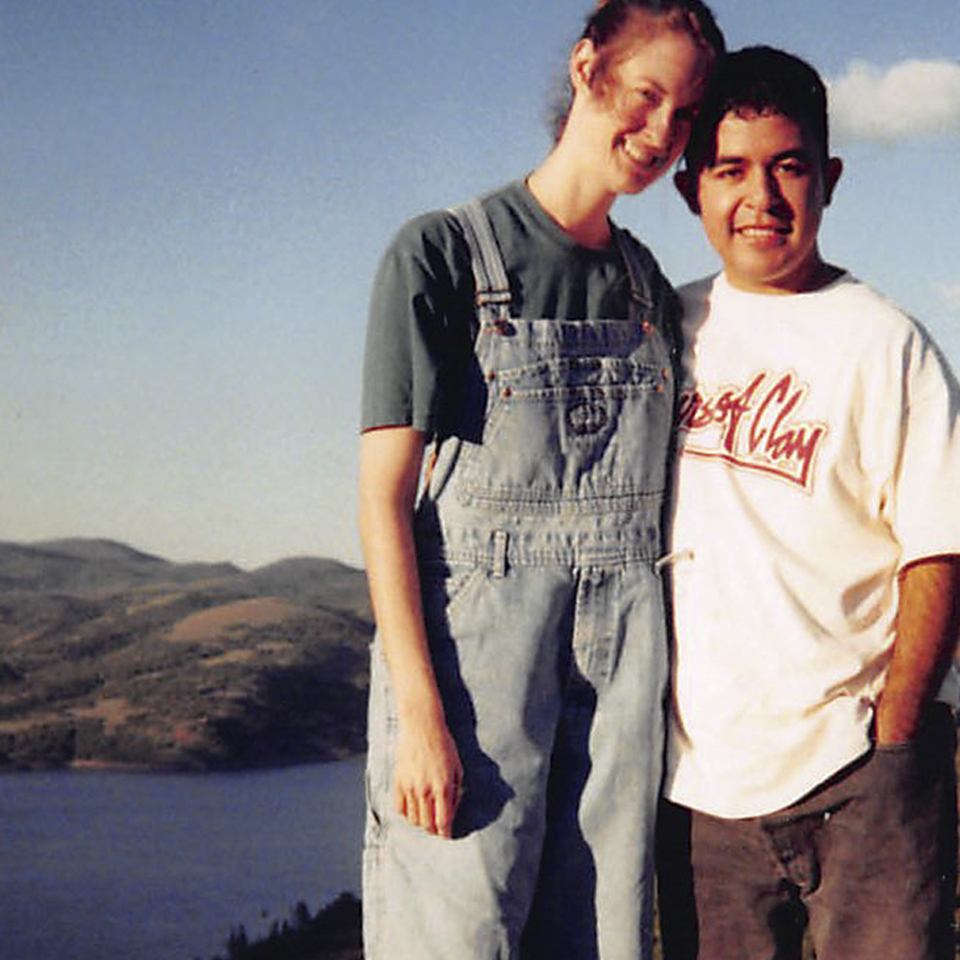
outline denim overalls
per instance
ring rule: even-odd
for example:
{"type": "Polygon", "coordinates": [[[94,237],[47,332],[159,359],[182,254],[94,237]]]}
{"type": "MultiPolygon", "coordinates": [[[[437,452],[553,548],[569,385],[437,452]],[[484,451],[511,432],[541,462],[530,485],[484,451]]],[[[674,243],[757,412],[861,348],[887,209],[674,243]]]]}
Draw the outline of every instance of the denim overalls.
{"type": "Polygon", "coordinates": [[[415,526],[426,624],[448,724],[465,769],[465,791],[454,825],[454,840],[432,837],[398,817],[392,801],[392,763],[397,722],[379,640],[372,655],[367,826],[363,865],[366,960],[565,960],[649,958],[653,892],[652,869],[654,816],[661,775],[667,646],[662,585],[658,570],[674,401],[674,351],[662,280],[645,250],[617,233],[632,283],[631,320],[518,319],[511,316],[508,279],[486,215],[477,201],[456,211],[472,252],[479,330],[453,433],[439,443],[434,466],[416,511],[415,526]]]}

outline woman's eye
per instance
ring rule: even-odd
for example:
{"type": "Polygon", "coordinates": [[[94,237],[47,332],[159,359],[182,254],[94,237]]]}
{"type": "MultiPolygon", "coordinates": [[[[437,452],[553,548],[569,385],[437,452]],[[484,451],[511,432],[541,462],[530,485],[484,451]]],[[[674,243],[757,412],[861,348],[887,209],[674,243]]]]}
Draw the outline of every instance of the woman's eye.
{"type": "Polygon", "coordinates": [[[657,90],[649,88],[634,88],[628,91],[628,99],[632,107],[654,107],[658,105],[660,101],[660,96],[657,90]]]}

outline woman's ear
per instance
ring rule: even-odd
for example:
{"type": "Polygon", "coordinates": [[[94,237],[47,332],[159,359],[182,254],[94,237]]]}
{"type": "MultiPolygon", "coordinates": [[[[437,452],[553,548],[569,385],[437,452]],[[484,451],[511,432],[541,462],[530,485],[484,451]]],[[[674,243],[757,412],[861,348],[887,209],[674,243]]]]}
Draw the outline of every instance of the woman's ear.
{"type": "Polygon", "coordinates": [[[575,93],[591,90],[598,73],[599,55],[592,41],[584,37],[576,44],[571,53],[569,65],[570,80],[575,93]]]}
{"type": "Polygon", "coordinates": [[[674,174],[673,181],[676,188],[683,198],[691,212],[696,216],[700,216],[700,209],[698,197],[698,177],[694,177],[689,170],[677,170],[674,174]]]}

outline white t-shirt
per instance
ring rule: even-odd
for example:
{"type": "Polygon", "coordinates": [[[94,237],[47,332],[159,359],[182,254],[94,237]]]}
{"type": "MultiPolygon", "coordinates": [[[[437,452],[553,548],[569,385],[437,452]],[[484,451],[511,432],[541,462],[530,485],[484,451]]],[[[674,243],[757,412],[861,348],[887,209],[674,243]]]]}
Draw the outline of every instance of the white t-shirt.
{"type": "Polygon", "coordinates": [[[926,332],[887,300],[847,274],[814,293],[782,296],[753,294],[734,289],[721,274],[684,287],[685,380],[680,413],[678,488],[671,546],[676,644],[665,794],[676,802],[722,817],[743,817],[775,812],[798,799],[868,749],[872,702],[882,687],[894,636],[898,571],[912,560],[960,552],[960,387],[926,332]]]}

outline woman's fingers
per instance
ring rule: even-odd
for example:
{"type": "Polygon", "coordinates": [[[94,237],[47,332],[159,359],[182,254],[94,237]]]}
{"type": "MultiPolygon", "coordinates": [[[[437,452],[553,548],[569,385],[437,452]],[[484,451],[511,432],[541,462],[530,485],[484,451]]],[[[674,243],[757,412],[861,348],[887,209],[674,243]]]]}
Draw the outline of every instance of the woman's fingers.
{"type": "Polygon", "coordinates": [[[416,787],[402,787],[398,785],[396,792],[396,805],[398,813],[414,826],[421,828],[429,833],[449,838],[452,834],[452,825],[462,794],[462,775],[458,775],[439,788],[423,785],[416,787]]]}
{"type": "Polygon", "coordinates": [[[450,789],[444,792],[435,804],[435,821],[436,833],[441,836],[449,838],[452,833],[452,826],[456,808],[456,799],[459,788],[452,785],[450,789]]]}
{"type": "Polygon", "coordinates": [[[431,832],[429,828],[429,817],[427,800],[420,789],[412,787],[398,787],[397,794],[397,810],[411,825],[424,828],[431,832]]]}

